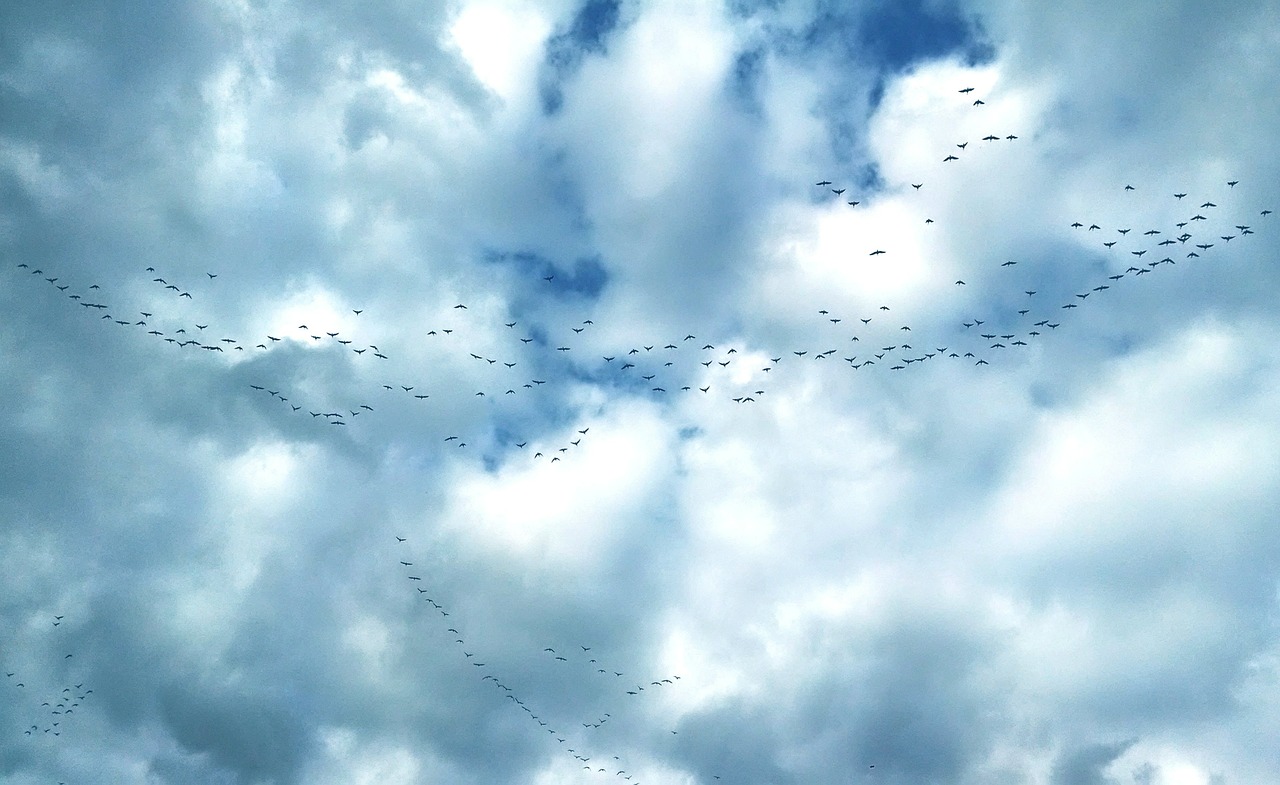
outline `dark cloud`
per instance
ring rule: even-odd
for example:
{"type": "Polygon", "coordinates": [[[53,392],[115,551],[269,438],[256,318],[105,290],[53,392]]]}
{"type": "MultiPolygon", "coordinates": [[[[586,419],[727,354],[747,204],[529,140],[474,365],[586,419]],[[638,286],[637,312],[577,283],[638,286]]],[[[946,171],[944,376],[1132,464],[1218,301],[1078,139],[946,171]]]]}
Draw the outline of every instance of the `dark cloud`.
{"type": "Polygon", "coordinates": [[[287,783],[300,781],[297,768],[305,752],[303,718],[292,715],[274,699],[266,701],[253,696],[214,690],[183,687],[169,690],[160,697],[160,717],[167,725],[175,740],[186,752],[207,756],[216,769],[235,773],[237,781],[247,783],[266,781],[287,783]]]}
{"type": "Polygon", "coordinates": [[[1053,785],[1109,785],[1116,782],[1115,778],[1106,775],[1105,770],[1137,742],[1136,738],[1110,743],[1095,743],[1081,746],[1063,753],[1055,763],[1051,774],[1053,785]]]}
{"type": "Polygon", "coordinates": [[[223,63],[226,50],[236,39],[233,25],[209,6],[196,3],[148,3],[124,5],[108,2],[74,2],[28,7],[10,7],[0,13],[4,33],[0,43],[0,66],[6,74],[4,89],[13,108],[5,124],[6,136],[40,144],[45,159],[76,172],[91,170],[99,177],[144,166],[172,142],[182,143],[199,129],[199,84],[223,63]]]}
{"type": "Polygon", "coordinates": [[[763,62],[767,52],[760,46],[738,53],[733,64],[731,83],[732,93],[746,112],[756,113],[760,112],[758,89],[758,84],[763,72],[763,62]]]}

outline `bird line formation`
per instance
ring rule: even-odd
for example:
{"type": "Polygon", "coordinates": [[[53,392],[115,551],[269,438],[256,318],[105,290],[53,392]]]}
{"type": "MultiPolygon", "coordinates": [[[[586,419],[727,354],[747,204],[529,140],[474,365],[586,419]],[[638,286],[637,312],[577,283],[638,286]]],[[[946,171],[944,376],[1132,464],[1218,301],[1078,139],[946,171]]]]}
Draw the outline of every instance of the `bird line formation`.
{"type": "MultiPolygon", "coordinates": [[[[1082,290],[1063,295],[1060,303],[1045,304],[1048,293],[1038,281],[1021,279],[1028,301],[1014,314],[978,314],[962,321],[951,335],[915,346],[912,325],[894,323],[888,304],[871,313],[841,315],[824,308],[816,311],[829,326],[811,340],[841,339],[846,349],[831,344],[760,352],[768,360],[742,384],[725,379],[731,364],[748,353],[746,346],[721,348],[690,333],[617,349],[593,361],[577,361],[573,341],[596,324],[590,317],[557,332],[554,339],[538,327],[518,333],[516,321],[501,323],[512,337],[511,354],[503,359],[457,347],[454,356],[479,366],[487,388],[470,395],[478,404],[496,405],[511,396],[526,396],[547,388],[551,362],[578,363],[592,381],[660,398],[669,392],[705,394],[730,384],[726,399],[736,404],[752,404],[768,390],[764,383],[786,358],[825,360],[837,355],[855,371],[879,365],[896,372],[940,357],[971,360],[974,365],[987,365],[1002,351],[1027,347],[1060,327],[1068,313],[1121,284],[1176,264],[1174,246],[1184,253],[1183,260],[1208,258],[1212,249],[1256,233],[1251,224],[1237,219],[1208,237],[1191,232],[1212,224],[1221,197],[1210,197],[1181,222],[1138,232],[1127,227],[1114,227],[1113,239],[1099,241],[1111,265],[1124,252],[1133,256],[1129,264],[1082,290]],[[1160,260],[1144,261],[1145,255],[1165,254],[1160,260]],[[536,376],[519,372],[534,364],[536,376]]],[[[215,353],[254,351],[270,353],[281,343],[321,343],[349,350],[357,361],[366,355],[380,362],[392,359],[374,343],[358,345],[339,331],[299,324],[293,334],[268,334],[256,344],[233,337],[210,338],[209,325],[138,309],[138,318],[119,318],[120,310],[102,302],[101,286],[93,283],[82,294],[43,269],[18,262],[16,269],[41,278],[87,311],[108,311],[99,318],[179,348],[215,353]],[[165,330],[155,323],[167,320],[165,330]]],[[[379,410],[385,399],[371,398],[339,407],[309,403],[275,383],[249,383],[248,388],[277,402],[286,411],[330,426],[346,426],[379,410]]],[[[387,379],[377,386],[382,395],[400,397],[426,407],[440,397],[442,387],[402,379],[387,379]]],[[[458,320],[451,326],[426,329],[423,340],[455,341],[468,335],[465,303],[452,306],[458,320]]],[[[536,444],[528,452],[532,459],[557,463],[579,444],[586,430],[577,428],[577,436],[553,446],[536,444]]],[[[1071,221],[1073,231],[1109,233],[1099,221],[1071,221]]],[[[457,434],[441,434],[440,443],[463,449],[473,439],[457,434]]],[[[524,451],[534,440],[512,436],[509,446],[524,451]]],[[[444,379],[443,394],[455,393],[460,380],[444,379]]],[[[156,275],[152,283],[168,289],[167,277],[156,275]]],[[[1004,260],[999,268],[1015,268],[1019,260],[1004,260]]],[[[869,255],[887,254],[884,248],[875,248],[869,255]]],[[[1266,220],[1272,211],[1262,210],[1258,218],[1266,220]]],[[[206,273],[211,284],[219,275],[206,273]]],[[[178,288],[178,298],[191,290],[178,288]]],[[[1138,189],[1126,184],[1126,194],[1138,189]]],[[[358,318],[364,309],[351,309],[358,318]]],[[[1176,192],[1178,202],[1188,195],[1176,192]]],[[[954,286],[968,286],[961,278],[954,286]]]]}
{"type": "MultiPolygon", "coordinates": [[[[544,732],[559,745],[554,749],[570,756],[587,771],[597,774],[605,774],[640,785],[621,756],[613,755],[606,759],[602,753],[590,753],[587,747],[601,743],[590,737],[610,723],[617,724],[613,711],[620,717],[643,692],[677,687],[682,677],[676,674],[640,679],[633,686],[626,673],[598,660],[594,647],[578,643],[565,647],[544,646],[539,652],[530,651],[524,656],[527,661],[540,660],[584,681],[594,678],[599,698],[614,698],[615,703],[608,706],[612,711],[595,712],[588,720],[558,721],[538,712],[528,693],[529,684],[522,688],[513,686],[518,680],[502,673],[497,665],[467,642],[463,621],[438,600],[439,590],[422,585],[426,571],[422,565],[403,556],[409,538],[396,536],[399,566],[402,574],[434,616],[438,616],[437,625],[462,658],[458,663],[478,669],[479,682],[492,688],[536,726],[536,734],[544,732]],[[611,760],[613,765],[599,766],[606,760],[611,760]],[[614,765],[622,766],[616,771],[611,771],[614,765]]],[[[677,736],[679,731],[670,730],[670,735],[677,736]]]]}
{"type": "MultiPolygon", "coordinates": [[[[1068,312],[1084,306],[1090,297],[1096,297],[1118,286],[1122,280],[1135,281],[1158,270],[1163,264],[1172,267],[1178,265],[1177,255],[1184,261],[1202,259],[1215,247],[1228,245],[1231,240],[1256,234],[1248,223],[1228,224],[1227,234],[1197,235],[1187,230],[1198,222],[1211,220],[1203,213],[1218,207],[1216,202],[1207,199],[1194,214],[1163,228],[1151,227],[1129,238],[1134,230],[1130,227],[1112,227],[1119,238],[1100,242],[1109,274],[1091,282],[1080,291],[1059,292],[1055,300],[1045,302],[1053,295],[1043,291],[1042,282],[1021,278],[1020,283],[1024,286],[1025,306],[1005,313],[987,313],[962,320],[959,325],[962,346],[937,346],[936,341],[916,350],[908,340],[910,335],[900,335],[900,341],[842,358],[855,370],[889,359],[889,371],[903,371],[912,365],[939,357],[973,360],[975,365],[988,365],[997,351],[1030,346],[1032,341],[1060,328],[1068,312]],[[1166,254],[1158,260],[1141,261],[1148,254],[1166,254]],[[1134,258],[1117,265],[1126,253],[1134,258]],[[1126,240],[1125,248],[1115,247],[1126,240]]],[[[840,352],[837,347],[823,351],[797,350],[791,353],[798,358],[810,355],[816,359],[825,359],[840,352]]],[[[1087,233],[1106,230],[1093,221],[1087,225],[1077,220],[1069,224],[1070,229],[1087,233]]],[[[824,308],[816,312],[834,326],[849,320],[824,308]]],[[[1002,269],[1013,268],[1021,263],[1017,260],[1006,260],[995,265],[1002,269]]],[[[904,324],[896,329],[901,333],[912,333],[912,326],[904,324]]],[[[1273,211],[1264,208],[1258,217],[1265,220],[1273,211]]],[[[859,319],[865,327],[873,317],[859,315],[859,319]]],[[[850,342],[861,342],[857,333],[849,336],[850,342]]],[[[954,286],[966,286],[964,279],[956,279],[954,286]]],[[[1173,197],[1181,201],[1186,193],[1174,193],[1173,197]]],[[[889,306],[880,306],[880,312],[890,312],[889,306]]],[[[1137,190],[1133,185],[1125,185],[1125,191],[1137,190]]],[[[1239,181],[1231,180],[1226,185],[1232,188],[1239,181]]],[[[886,253],[878,248],[872,255],[886,253]]]]}
{"type": "MultiPolygon", "coordinates": [[[[1108,291],[1127,278],[1134,279],[1150,274],[1162,265],[1176,266],[1171,245],[1186,251],[1185,259],[1199,259],[1221,240],[1223,244],[1255,233],[1249,223],[1228,224],[1227,234],[1198,237],[1187,229],[1199,222],[1211,220],[1203,212],[1219,207],[1211,198],[1202,203],[1194,214],[1165,228],[1150,228],[1133,237],[1137,242],[1116,252],[1115,247],[1127,238],[1133,229],[1113,227],[1120,237],[1100,244],[1112,257],[1105,262],[1114,269],[1116,255],[1127,252],[1135,258],[1123,269],[1095,281],[1083,290],[1063,294],[1061,305],[1044,305],[1045,297],[1033,300],[1043,287],[1036,281],[1022,281],[1034,288],[1024,289],[1026,307],[1015,309],[1016,315],[987,313],[960,321],[961,333],[945,339],[947,346],[939,346],[937,340],[917,348],[908,341],[913,328],[905,323],[897,328],[897,339],[886,338],[886,345],[845,356],[838,347],[819,351],[807,348],[790,352],[797,358],[827,359],[838,354],[854,371],[884,362],[890,371],[906,371],[910,366],[938,358],[972,360],[975,366],[989,365],[999,351],[1030,347],[1035,340],[1060,328],[1066,313],[1083,306],[1088,298],[1108,291]],[[1141,261],[1148,253],[1164,250],[1166,256],[1156,261],[1141,261]],[[1187,242],[1196,239],[1202,240],[1191,244],[1195,250],[1187,250],[1187,242]],[[955,338],[961,339],[962,347],[952,345],[955,338]],[[977,345],[976,335],[986,346],[977,345]]],[[[984,143],[1014,142],[1019,138],[1016,134],[988,134],[980,139],[984,143]]],[[[1072,230],[1104,231],[1099,223],[1074,220],[1068,225],[1072,230]]],[[[832,189],[833,181],[824,178],[813,184],[843,198],[848,186],[832,189]]],[[[824,307],[816,312],[834,326],[848,320],[824,307]]],[[[962,159],[953,151],[941,159],[943,165],[962,159]]],[[[871,323],[876,313],[856,316],[864,327],[871,323]]],[[[890,251],[876,246],[867,256],[884,256],[890,251]]],[[[998,267],[1009,268],[1019,265],[1019,260],[1004,260],[998,267]]],[[[954,144],[957,151],[967,151],[969,140],[954,144]]],[[[1262,208],[1257,217],[1265,220],[1274,211],[1262,208]]],[[[1189,194],[1179,191],[1171,196],[1180,203],[1189,194]]],[[[867,345],[856,333],[848,336],[849,341],[867,345]]],[[[963,87],[957,93],[967,96],[974,92],[974,87],[963,87]]],[[[866,198],[845,201],[851,207],[858,207],[866,198]]],[[[1125,194],[1139,190],[1127,183],[1122,187],[1125,194]]],[[[912,189],[918,192],[925,184],[910,182],[912,189]]],[[[1234,189],[1239,180],[1226,181],[1227,189],[1234,189]]],[[[879,307],[881,317],[892,309],[886,305],[879,307]]],[[[963,279],[956,279],[954,286],[968,286],[963,279]]],[[[973,101],[974,108],[985,104],[980,98],[973,101]]],[[[935,224],[933,218],[925,218],[925,224],[935,224]]]]}
{"type": "MultiPolygon", "coordinates": [[[[875,313],[835,314],[825,307],[816,311],[831,326],[814,335],[812,342],[840,339],[845,346],[825,344],[753,351],[768,361],[747,371],[747,381],[728,366],[748,355],[747,346],[718,347],[690,333],[618,348],[594,360],[581,360],[578,339],[596,323],[590,318],[549,328],[536,324],[517,331],[518,321],[502,322],[509,336],[507,357],[497,357],[462,346],[474,326],[465,303],[453,305],[453,324],[432,326],[420,335],[457,359],[468,358],[480,371],[431,383],[403,378],[410,374],[374,371],[385,378],[375,388],[381,395],[339,405],[308,400],[281,381],[262,380],[247,385],[289,413],[327,426],[346,427],[379,411],[391,395],[427,408],[443,398],[469,396],[475,405],[491,405],[545,391],[555,371],[573,367],[587,373],[589,381],[660,399],[671,394],[707,394],[729,388],[723,399],[736,404],[751,404],[767,393],[770,376],[786,358],[828,360],[838,356],[855,371],[879,366],[896,372],[940,358],[968,360],[981,367],[1005,353],[1028,347],[1061,327],[1067,312],[1095,301],[1126,279],[1148,275],[1164,265],[1177,265],[1171,247],[1197,240],[1184,259],[1197,259],[1218,245],[1255,233],[1248,220],[1233,223],[1234,233],[1218,233],[1208,238],[1191,233],[1218,205],[1211,197],[1192,215],[1170,227],[1153,228],[1129,238],[1129,228],[1115,228],[1120,237],[1101,243],[1111,254],[1131,253],[1133,263],[1050,306],[1041,281],[1021,279],[1028,301],[1015,314],[976,313],[947,335],[915,342],[913,327],[884,304],[875,313]],[[1168,252],[1158,261],[1143,258],[1162,249],[1168,252]],[[857,328],[840,335],[840,324],[857,328]],[[689,350],[700,347],[692,359],[689,350]]],[[[96,282],[81,292],[60,276],[21,262],[16,267],[42,278],[89,314],[178,348],[211,354],[271,353],[281,345],[309,344],[349,350],[351,360],[389,361],[393,358],[373,342],[358,341],[339,330],[302,324],[249,339],[223,335],[185,314],[157,314],[160,306],[148,305],[146,310],[109,306],[96,282]]],[[[553,444],[513,435],[503,446],[526,451],[531,459],[556,463],[566,459],[587,431],[577,428],[578,435],[553,444]]],[[[172,301],[192,301],[195,287],[171,282],[178,278],[148,265],[144,271],[157,291],[172,294],[172,301]]],[[[476,437],[446,432],[439,434],[440,444],[465,449],[476,437]]],[[[969,141],[961,141],[940,160],[946,166],[971,151],[969,141]]],[[[1015,142],[1018,135],[988,133],[979,145],[1015,142]]],[[[1105,231],[1099,221],[1073,221],[1070,227],[1087,232],[1105,231]]],[[[833,188],[830,178],[816,182],[843,199],[848,187],[833,188]]],[[[891,249],[875,245],[868,257],[889,256],[891,249]]],[[[204,272],[206,286],[218,286],[219,273],[204,272]]],[[[544,286],[554,286],[555,274],[540,276],[544,286]]],[[[957,92],[969,99],[975,88],[965,86],[957,92]]],[[[924,188],[924,181],[909,183],[916,192],[924,188]]],[[[1013,267],[1020,262],[1006,259],[999,267],[1013,267]]],[[[854,208],[867,198],[845,200],[854,208]]],[[[352,308],[357,319],[365,310],[352,308]]],[[[1129,183],[1124,192],[1139,190],[1129,183]]],[[[986,103],[975,97],[973,107],[986,103]]],[[[954,286],[968,286],[961,278],[954,286]]]]}

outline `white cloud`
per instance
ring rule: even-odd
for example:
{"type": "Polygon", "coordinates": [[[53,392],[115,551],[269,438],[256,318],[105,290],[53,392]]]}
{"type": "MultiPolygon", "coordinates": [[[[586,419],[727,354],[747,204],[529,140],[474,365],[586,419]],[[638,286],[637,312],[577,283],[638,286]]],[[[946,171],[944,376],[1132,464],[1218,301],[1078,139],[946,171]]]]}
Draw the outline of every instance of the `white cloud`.
{"type": "MultiPolygon", "coordinates": [[[[804,2],[743,11],[665,2],[621,5],[618,24],[563,77],[560,111],[544,113],[547,40],[601,22],[609,8],[477,2],[435,9],[229,6],[213,17],[153,12],[139,48],[132,25],[93,33],[66,16],[13,16],[15,51],[0,75],[23,104],[0,128],[7,276],[1,288],[5,466],[0,661],[41,690],[91,683],[96,691],[56,743],[0,736],[0,755],[31,780],[198,781],[595,782],[568,748],[648,782],[789,782],[875,776],[889,781],[1046,782],[1083,772],[1141,785],[1265,780],[1275,704],[1277,422],[1273,251],[1274,105],[1257,99],[1275,79],[1268,8],[1155,16],[1128,8],[979,6],[997,56],[973,67],[952,54],[889,74],[845,44],[860,33],[804,2]],[[1205,199],[1218,202],[1196,239],[1253,226],[1205,254],[1092,289],[1129,264],[1147,226],[1167,234],[1205,199]],[[246,346],[220,354],[164,344],[178,331],[246,346]],[[580,259],[599,260],[603,291],[573,286],[580,259]],[[181,301],[141,272],[151,266],[195,295],[181,301]],[[996,351],[982,332],[1027,338],[1028,347],[996,351]],[[743,51],[759,51],[754,78],[734,73],[743,51]],[[310,416],[322,404],[350,422],[340,429],[310,416]],[[300,412],[250,385],[281,391],[300,412]]],[[[0,702],[0,730],[52,720],[30,696],[0,702]]]]}
{"type": "Polygon", "coordinates": [[[458,13],[450,29],[451,36],[471,68],[486,85],[508,102],[531,97],[536,66],[545,40],[552,30],[551,22],[540,8],[531,4],[513,5],[509,3],[477,2],[465,5],[458,13]]]}

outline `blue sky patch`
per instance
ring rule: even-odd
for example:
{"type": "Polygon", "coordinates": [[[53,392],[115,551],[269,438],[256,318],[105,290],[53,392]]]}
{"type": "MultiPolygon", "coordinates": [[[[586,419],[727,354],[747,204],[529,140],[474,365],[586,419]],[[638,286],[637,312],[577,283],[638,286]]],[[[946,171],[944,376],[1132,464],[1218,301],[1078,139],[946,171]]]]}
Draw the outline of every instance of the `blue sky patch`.
{"type": "Polygon", "coordinates": [[[553,36],[546,42],[543,74],[540,80],[540,96],[544,113],[555,114],[563,104],[562,83],[576,72],[585,54],[604,54],[608,36],[618,25],[620,5],[619,0],[588,0],[579,10],[568,30],[553,36]]]}

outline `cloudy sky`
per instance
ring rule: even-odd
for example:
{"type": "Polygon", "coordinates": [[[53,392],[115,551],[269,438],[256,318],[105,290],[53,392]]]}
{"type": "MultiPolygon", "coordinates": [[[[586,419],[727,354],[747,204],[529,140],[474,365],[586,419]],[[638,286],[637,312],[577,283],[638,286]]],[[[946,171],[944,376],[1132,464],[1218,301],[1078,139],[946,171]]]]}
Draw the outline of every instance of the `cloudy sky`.
{"type": "Polygon", "coordinates": [[[1280,519],[1280,216],[1280,103],[1280,11],[1270,1],[1182,2],[495,0],[436,2],[91,1],[5,4],[0,15],[0,563],[0,779],[7,783],[525,784],[1254,785],[1280,778],[1280,519]]]}

